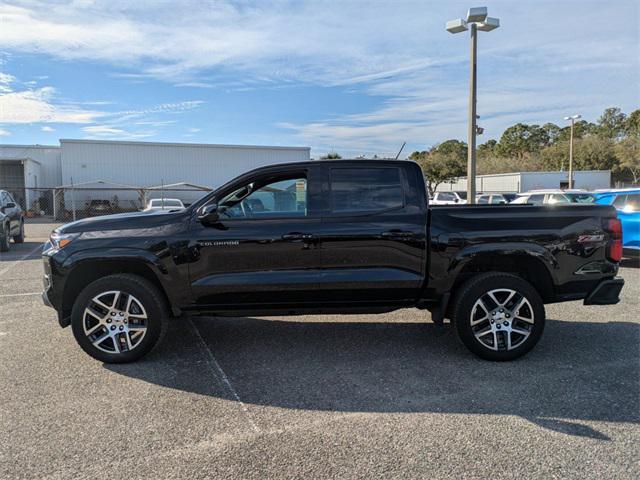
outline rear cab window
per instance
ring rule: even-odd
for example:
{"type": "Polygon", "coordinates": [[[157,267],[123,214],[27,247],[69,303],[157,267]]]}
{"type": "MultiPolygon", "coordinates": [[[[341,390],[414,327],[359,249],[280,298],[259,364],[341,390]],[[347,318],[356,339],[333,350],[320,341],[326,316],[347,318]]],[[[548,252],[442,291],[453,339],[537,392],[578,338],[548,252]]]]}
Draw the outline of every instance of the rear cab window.
{"type": "Polygon", "coordinates": [[[401,170],[396,167],[372,167],[362,168],[338,167],[330,169],[330,186],[331,212],[338,214],[363,214],[381,212],[402,208],[405,204],[403,184],[401,170]]]}

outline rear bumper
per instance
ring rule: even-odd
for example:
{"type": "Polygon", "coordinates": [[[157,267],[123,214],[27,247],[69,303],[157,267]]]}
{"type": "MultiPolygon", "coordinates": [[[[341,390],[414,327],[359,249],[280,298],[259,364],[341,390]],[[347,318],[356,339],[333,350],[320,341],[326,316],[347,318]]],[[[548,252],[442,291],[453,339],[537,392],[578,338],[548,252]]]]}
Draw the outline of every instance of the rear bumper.
{"type": "Polygon", "coordinates": [[[584,301],[584,305],[605,305],[616,304],[620,301],[619,294],[624,284],[624,280],[620,277],[615,277],[611,279],[601,281],[587,296],[584,301]]]}

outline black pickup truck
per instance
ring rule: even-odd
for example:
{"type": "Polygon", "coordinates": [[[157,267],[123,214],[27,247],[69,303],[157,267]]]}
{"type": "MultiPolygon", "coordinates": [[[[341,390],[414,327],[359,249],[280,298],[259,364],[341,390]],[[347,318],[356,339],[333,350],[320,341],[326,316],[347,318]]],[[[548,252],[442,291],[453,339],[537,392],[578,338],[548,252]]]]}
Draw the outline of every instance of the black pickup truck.
{"type": "Polygon", "coordinates": [[[70,325],[78,344],[90,355],[104,362],[132,362],[151,350],[164,332],[168,317],[194,313],[231,316],[342,313],[376,313],[411,307],[428,310],[436,324],[450,318],[461,341],[482,359],[509,360],[523,355],[537,343],[544,329],[546,303],[583,299],[586,305],[616,304],[624,280],[616,276],[621,255],[621,227],[613,207],[588,205],[548,206],[429,206],[422,171],[411,161],[340,160],[282,164],[260,168],[238,177],[187,208],[176,212],[120,214],[81,220],[55,229],[44,249],[44,302],[56,309],[61,327],[70,325]]]}

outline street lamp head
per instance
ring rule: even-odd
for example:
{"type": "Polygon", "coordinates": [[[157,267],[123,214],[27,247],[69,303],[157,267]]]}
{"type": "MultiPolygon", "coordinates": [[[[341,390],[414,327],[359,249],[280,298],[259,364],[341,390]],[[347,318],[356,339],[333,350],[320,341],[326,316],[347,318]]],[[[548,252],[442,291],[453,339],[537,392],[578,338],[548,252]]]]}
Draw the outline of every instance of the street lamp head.
{"type": "Polygon", "coordinates": [[[488,12],[486,7],[475,7],[468,10],[467,19],[468,23],[474,22],[479,23],[484,22],[487,17],[488,12]]]}
{"type": "Polygon", "coordinates": [[[572,120],[576,120],[581,118],[581,115],[579,114],[575,114],[577,115],[568,116],[564,117],[564,120],[568,120],[566,121],[572,120]]]}
{"type": "Polygon", "coordinates": [[[463,32],[468,30],[467,23],[466,21],[460,18],[460,19],[451,20],[446,23],[446,30],[453,34],[463,32]]]}
{"type": "Polygon", "coordinates": [[[487,17],[484,21],[478,24],[477,29],[483,31],[491,31],[495,29],[499,28],[500,24],[498,18],[487,17]]]}

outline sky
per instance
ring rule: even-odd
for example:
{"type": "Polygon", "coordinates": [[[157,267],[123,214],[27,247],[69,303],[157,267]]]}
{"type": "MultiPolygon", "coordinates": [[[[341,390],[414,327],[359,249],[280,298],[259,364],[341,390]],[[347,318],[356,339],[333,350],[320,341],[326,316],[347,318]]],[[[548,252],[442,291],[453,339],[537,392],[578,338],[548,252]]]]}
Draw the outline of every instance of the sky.
{"type": "MultiPolygon", "coordinates": [[[[0,144],[57,144],[60,138],[239,144],[309,146],[315,158],[334,150],[346,158],[362,155],[394,156],[406,140],[405,155],[451,138],[466,139],[469,76],[469,33],[452,35],[443,28],[447,20],[464,17],[471,3],[454,1],[266,1],[106,1],[0,0],[0,144]]],[[[490,16],[501,19],[500,29],[478,33],[478,113],[485,132],[479,142],[499,137],[505,128],[516,123],[563,123],[563,116],[577,113],[594,122],[606,107],[617,106],[628,113],[640,107],[640,3],[635,0],[590,1],[586,0],[485,1],[490,16]]]]}

